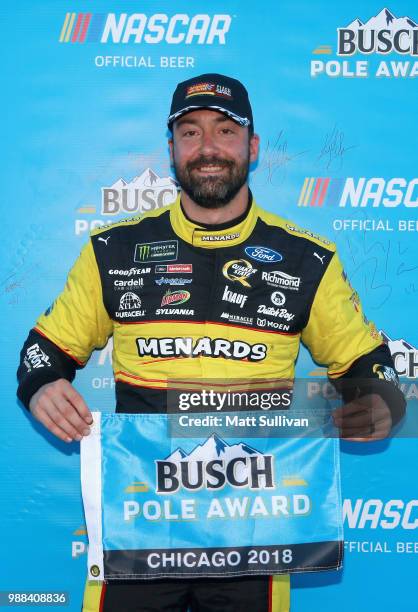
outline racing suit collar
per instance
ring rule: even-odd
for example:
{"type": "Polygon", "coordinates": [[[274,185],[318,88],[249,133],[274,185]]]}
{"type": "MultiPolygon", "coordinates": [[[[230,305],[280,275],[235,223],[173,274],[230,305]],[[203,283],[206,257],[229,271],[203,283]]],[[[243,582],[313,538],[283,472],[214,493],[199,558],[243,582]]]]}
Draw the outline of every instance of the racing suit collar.
{"type": "Polygon", "coordinates": [[[214,248],[234,246],[243,242],[249,237],[255,226],[257,219],[257,206],[253,198],[249,207],[244,214],[239,216],[235,223],[234,219],[227,224],[219,226],[208,226],[200,225],[186,216],[182,208],[180,200],[180,194],[170,208],[170,219],[174,232],[181,238],[194,246],[206,248],[214,248]]]}

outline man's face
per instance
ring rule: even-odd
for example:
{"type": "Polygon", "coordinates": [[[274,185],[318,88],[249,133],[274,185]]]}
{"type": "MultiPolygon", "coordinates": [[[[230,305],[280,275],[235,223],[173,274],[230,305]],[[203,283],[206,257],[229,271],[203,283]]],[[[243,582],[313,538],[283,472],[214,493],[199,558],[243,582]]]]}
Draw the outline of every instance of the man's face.
{"type": "Polygon", "coordinates": [[[221,208],[230,202],[248,180],[249,164],[257,158],[259,140],[255,135],[250,138],[247,127],[242,127],[220,112],[202,109],[190,112],[173,123],[173,139],[169,142],[171,159],[177,179],[181,187],[195,203],[205,208],[221,208]]]}

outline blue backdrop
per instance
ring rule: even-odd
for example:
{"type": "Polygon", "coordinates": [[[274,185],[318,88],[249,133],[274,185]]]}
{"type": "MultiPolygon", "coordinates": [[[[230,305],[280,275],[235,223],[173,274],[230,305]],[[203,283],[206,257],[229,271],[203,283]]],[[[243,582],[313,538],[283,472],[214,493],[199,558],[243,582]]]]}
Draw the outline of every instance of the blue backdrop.
{"type": "MultiPolygon", "coordinates": [[[[79,485],[79,444],[65,445],[54,440],[17,404],[15,376],[19,350],[36,317],[54,300],[91,227],[170,203],[175,193],[168,161],[165,122],[173,89],[180,80],[205,72],[223,72],[241,79],[248,88],[262,145],[260,158],[251,175],[251,186],[259,204],[336,241],[350,281],[358,290],[367,315],[386,336],[407,394],[412,416],[417,410],[418,334],[416,323],[418,280],[418,182],[416,166],[418,48],[418,6],[411,0],[398,0],[389,6],[371,0],[346,3],[266,0],[261,4],[224,0],[187,2],[108,0],[79,1],[45,0],[35,3],[25,0],[3,7],[3,173],[4,231],[0,242],[2,269],[1,302],[5,326],[3,348],[3,426],[0,431],[2,540],[3,552],[0,590],[69,591],[71,611],[79,611],[86,568],[86,540],[79,485]]],[[[366,612],[373,610],[412,610],[416,605],[418,502],[415,460],[418,444],[413,436],[368,445],[342,444],[342,472],[345,509],[346,557],[344,571],[292,577],[292,606],[296,612],[314,609],[366,612]]],[[[75,382],[93,410],[114,410],[109,348],[95,354],[75,382]]],[[[322,383],[324,374],[302,349],[296,371],[322,383]]]]}

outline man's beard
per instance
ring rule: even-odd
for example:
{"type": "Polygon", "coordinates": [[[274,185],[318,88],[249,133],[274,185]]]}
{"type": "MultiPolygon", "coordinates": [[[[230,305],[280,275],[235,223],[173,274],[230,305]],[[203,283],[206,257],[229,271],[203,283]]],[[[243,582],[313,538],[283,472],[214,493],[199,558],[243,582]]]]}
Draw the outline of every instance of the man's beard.
{"type": "Polygon", "coordinates": [[[173,163],[176,177],[180,186],[194,202],[204,208],[211,209],[221,208],[228,204],[236,195],[248,179],[250,159],[249,160],[249,151],[246,159],[240,163],[229,160],[213,156],[209,157],[201,156],[195,160],[187,163],[182,168],[177,164],[174,156],[173,163]],[[194,169],[206,165],[215,165],[227,169],[227,172],[222,174],[222,176],[197,176],[193,171],[194,169]]]}

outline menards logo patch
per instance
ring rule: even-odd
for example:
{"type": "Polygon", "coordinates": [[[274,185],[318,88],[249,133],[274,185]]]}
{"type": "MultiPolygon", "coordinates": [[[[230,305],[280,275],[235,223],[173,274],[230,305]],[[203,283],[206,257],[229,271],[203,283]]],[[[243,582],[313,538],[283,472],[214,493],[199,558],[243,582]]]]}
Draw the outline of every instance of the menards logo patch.
{"type": "Polygon", "coordinates": [[[267,349],[267,345],[260,343],[252,344],[242,341],[232,341],[222,338],[213,339],[207,336],[202,338],[182,337],[168,337],[160,338],[138,337],[136,340],[138,352],[140,357],[148,356],[164,358],[165,357],[197,357],[202,356],[216,358],[220,358],[239,360],[259,361],[266,359],[267,349]]]}

